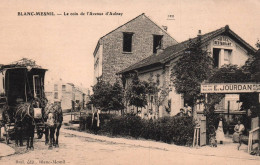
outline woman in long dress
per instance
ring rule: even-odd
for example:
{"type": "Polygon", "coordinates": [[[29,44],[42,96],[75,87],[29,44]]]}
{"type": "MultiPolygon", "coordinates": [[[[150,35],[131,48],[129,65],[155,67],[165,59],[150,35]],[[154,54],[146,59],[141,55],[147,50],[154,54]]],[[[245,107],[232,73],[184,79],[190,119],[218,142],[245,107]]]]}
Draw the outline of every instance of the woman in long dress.
{"type": "Polygon", "coordinates": [[[220,119],[218,127],[216,131],[216,139],[218,143],[223,144],[224,139],[225,139],[224,135],[223,126],[222,119],[220,119]]]}

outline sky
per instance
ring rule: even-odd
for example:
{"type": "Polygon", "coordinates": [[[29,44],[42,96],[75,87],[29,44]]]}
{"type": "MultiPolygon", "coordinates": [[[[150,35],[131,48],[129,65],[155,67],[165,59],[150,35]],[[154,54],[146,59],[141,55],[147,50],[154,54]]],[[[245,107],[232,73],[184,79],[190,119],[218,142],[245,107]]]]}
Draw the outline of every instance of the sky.
{"type": "Polygon", "coordinates": [[[0,64],[5,64],[25,58],[33,59],[38,64],[47,69],[46,77],[46,81],[56,80],[61,79],[66,82],[69,82],[89,88],[93,85],[94,65],[94,60],[93,53],[99,38],[126,22],[143,13],[159,25],[163,25],[168,27],[168,33],[179,42],[186,40],[191,37],[195,37],[200,29],[204,33],[206,33],[228,25],[236,33],[255,48],[255,44],[260,37],[260,0],[192,0],[133,0],[129,1],[117,0],[101,0],[97,1],[91,0],[62,0],[58,1],[50,0],[1,0],[0,5],[0,64]],[[18,12],[53,12],[56,16],[18,16],[18,12]],[[104,15],[106,12],[112,12],[123,13],[122,16],[115,15],[111,16],[104,15]],[[102,16],[98,15],[87,16],[85,12],[104,13],[102,16]],[[69,15],[76,13],[80,14],[82,11],[85,15],[69,15]],[[174,15],[174,19],[169,20],[169,15],[174,15]],[[64,13],[70,13],[66,17],[64,13]]]}

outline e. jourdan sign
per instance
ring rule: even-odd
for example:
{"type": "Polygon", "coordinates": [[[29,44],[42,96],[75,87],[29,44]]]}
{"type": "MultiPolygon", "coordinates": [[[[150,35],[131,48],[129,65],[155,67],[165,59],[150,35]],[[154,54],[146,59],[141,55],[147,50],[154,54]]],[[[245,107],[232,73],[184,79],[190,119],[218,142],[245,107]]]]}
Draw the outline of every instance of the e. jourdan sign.
{"type": "Polygon", "coordinates": [[[208,84],[201,84],[201,93],[247,93],[260,92],[260,84],[254,83],[210,83],[208,84]]]}

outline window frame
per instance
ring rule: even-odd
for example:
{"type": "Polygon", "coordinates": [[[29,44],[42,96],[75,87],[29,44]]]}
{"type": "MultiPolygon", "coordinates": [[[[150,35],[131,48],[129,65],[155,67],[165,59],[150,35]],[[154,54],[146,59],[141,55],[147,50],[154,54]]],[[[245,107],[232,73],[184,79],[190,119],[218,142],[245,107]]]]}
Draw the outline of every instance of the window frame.
{"type": "Polygon", "coordinates": [[[155,53],[156,54],[158,49],[157,48],[159,46],[161,47],[159,49],[162,49],[163,45],[163,35],[159,35],[155,34],[153,36],[153,53],[155,53]],[[155,39],[156,37],[160,38],[160,41],[157,47],[155,47],[155,39]]]}
{"type": "MultiPolygon", "coordinates": [[[[133,37],[134,33],[132,32],[123,32],[123,36],[122,49],[123,53],[132,53],[133,51],[133,37]],[[131,43],[127,43],[126,39],[127,40],[126,36],[128,36],[126,35],[131,36],[131,43]],[[130,48],[127,48],[127,45],[124,44],[129,44],[128,47],[130,44],[130,48]]],[[[130,36],[128,39],[129,41],[130,36]]]]}

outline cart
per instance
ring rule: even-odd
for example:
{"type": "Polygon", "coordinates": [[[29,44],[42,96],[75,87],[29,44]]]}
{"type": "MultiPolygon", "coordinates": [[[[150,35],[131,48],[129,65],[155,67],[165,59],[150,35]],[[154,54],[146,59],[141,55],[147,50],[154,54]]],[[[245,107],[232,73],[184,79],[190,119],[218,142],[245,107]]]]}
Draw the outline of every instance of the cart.
{"type": "MultiPolygon", "coordinates": [[[[44,91],[44,81],[46,69],[41,68],[40,66],[36,65],[35,61],[29,59],[23,58],[23,59],[7,65],[0,66],[0,114],[1,112],[0,121],[0,127],[4,127],[5,132],[4,133],[5,139],[7,144],[14,137],[15,133],[15,125],[14,120],[15,122],[14,116],[16,108],[15,108],[18,104],[28,102],[35,99],[46,99],[44,91]],[[10,115],[8,120],[4,120],[3,113],[3,106],[6,105],[10,108],[6,110],[10,115]]],[[[37,133],[38,139],[42,137],[45,130],[45,125],[42,116],[43,108],[41,104],[38,108],[34,108],[34,112],[38,114],[38,117],[34,115],[35,127],[35,132],[37,133]]]]}

